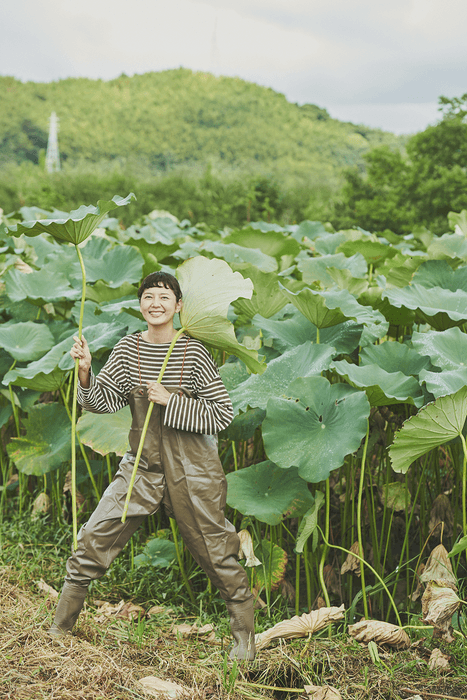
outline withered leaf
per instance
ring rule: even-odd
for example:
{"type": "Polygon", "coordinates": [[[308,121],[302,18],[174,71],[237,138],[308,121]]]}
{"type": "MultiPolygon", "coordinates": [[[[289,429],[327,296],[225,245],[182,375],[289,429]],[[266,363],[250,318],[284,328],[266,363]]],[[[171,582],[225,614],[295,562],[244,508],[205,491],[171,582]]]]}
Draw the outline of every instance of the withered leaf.
{"type": "Polygon", "coordinates": [[[461,602],[456,593],[454,584],[447,580],[441,579],[437,581],[430,581],[422,597],[422,610],[424,622],[435,627],[435,636],[443,639],[451,643],[454,639],[451,633],[451,621],[454,614],[460,606],[461,602]]]}
{"type": "Polygon", "coordinates": [[[169,698],[182,698],[188,695],[188,689],[176,683],[169,681],[165,681],[154,676],[148,676],[137,681],[138,685],[149,695],[154,697],[169,698]]]}
{"type": "Polygon", "coordinates": [[[359,555],[359,541],[353,543],[350,549],[350,553],[347,554],[347,557],[341,568],[341,575],[348,572],[354,573],[359,577],[361,573],[360,568],[360,561],[354,556],[355,554],[359,555]]]}
{"type": "Polygon", "coordinates": [[[322,608],[300,616],[295,616],[290,619],[279,622],[273,627],[257,635],[255,640],[257,650],[266,647],[272,640],[280,638],[286,639],[293,638],[304,637],[322,629],[328,625],[341,620],[344,618],[344,604],[339,607],[332,607],[322,608]]]}
{"type": "Polygon", "coordinates": [[[57,600],[59,597],[59,593],[51,586],[46,583],[45,583],[43,579],[41,579],[37,582],[37,586],[40,591],[47,594],[51,599],[57,600]]]}
{"type": "Polygon", "coordinates": [[[349,626],[348,630],[350,635],[358,641],[366,643],[373,641],[381,645],[385,644],[396,648],[401,649],[410,647],[410,640],[407,634],[402,628],[390,623],[374,620],[362,620],[354,624],[349,626]]]}
{"type": "Polygon", "coordinates": [[[245,559],[245,567],[251,567],[261,565],[261,561],[258,559],[254,553],[254,548],[252,538],[250,534],[247,529],[243,529],[238,532],[238,536],[240,540],[240,547],[238,555],[240,559],[245,559]]]}
{"type": "Polygon", "coordinates": [[[442,579],[448,581],[457,586],[457,580],[453,572],[451,562],[448,556],[448,553],[444,545],[440,544],[433,549],[426,563],[425,569],[420,576],[420,580],[425,583],[442,579]]]}
{"type": "Polygon", "coordinates": [[[443,653],[440,649],[436,648],[432,651],[430,658],[428,662],[428,667],[432,670],[437,670],[441,672],[450,670],[449,661],[449,657],[443,653]]]}
{"type": "Polygon", "coordinates": [[[305,685],[304,689],[308,696],[309,700],[342,700],[342,697],[340,693],[337,689],[333,687],[328,685],[323,686],[305,685]]]}

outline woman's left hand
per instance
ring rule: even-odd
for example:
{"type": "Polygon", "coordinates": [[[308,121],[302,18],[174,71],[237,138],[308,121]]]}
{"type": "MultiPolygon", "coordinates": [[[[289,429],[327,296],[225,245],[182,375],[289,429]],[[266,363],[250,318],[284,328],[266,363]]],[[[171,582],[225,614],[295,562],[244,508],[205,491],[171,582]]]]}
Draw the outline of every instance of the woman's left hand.
{"type": "Polygon", "coordinates": [[[155,382],[147,382],[148,389],[147,393],[148,399],[154,403],[165,406],[168,404],[169,399],[171,395],[165,388],[162,384],[155,382]]]}

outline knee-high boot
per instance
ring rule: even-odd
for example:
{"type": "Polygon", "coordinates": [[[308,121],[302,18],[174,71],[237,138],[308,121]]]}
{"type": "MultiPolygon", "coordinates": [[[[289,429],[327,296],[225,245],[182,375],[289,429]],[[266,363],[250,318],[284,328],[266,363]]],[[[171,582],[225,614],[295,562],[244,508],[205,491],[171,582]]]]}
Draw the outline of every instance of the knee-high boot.
{"type": "Polygon", "coordinates": [[[70,633],[76,621],[83,606],[87,591],[87,587],[65,581],[62,590],[55,614],[54,621],[47,633],[52,636],[63,636],[70,633]]]}
{"type": "Polygon", "coordinates": [[[244,602],[239,603],[235,602],[225,602],[230,616],[230,626],[232,635],[234,639],[234,644],[229,654],[230,660],[253,660],[255,656],[254,608],[254,600],[252,598],[244,602]]]}

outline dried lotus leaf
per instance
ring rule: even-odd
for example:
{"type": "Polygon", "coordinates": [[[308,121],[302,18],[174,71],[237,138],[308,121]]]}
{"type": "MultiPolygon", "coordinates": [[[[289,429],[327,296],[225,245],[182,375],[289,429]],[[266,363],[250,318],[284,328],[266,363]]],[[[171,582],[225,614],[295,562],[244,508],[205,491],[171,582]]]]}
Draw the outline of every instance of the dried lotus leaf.
{"type": "Polygon", "coordinates": [[[454,517],[450,501],[448,497],[444,494],[439,494],[434,501],[430,513],[430,518],[428,528],[432,535],[433,536],[441,537],[442,528],[442,524],[444,524],[443,533],[446,537],[450,537],[453,533],[454,517]]]}
{"type": "Polygon", "coordinates": [[[349,626],[348,630],[350,635],[359,642],[367,643],[373,641],[381,645],[385,644],[395,648],[402,649],[410,647],[410,640],[406,632],[401,628],[390,623],[374,620],[362,620],[357,623],[349,626]]]}
{"type": "Polygon", "coordinates": [[[32,509],[32,516],[31,516],[33,520],[37,519],[40,515],[48,512],[50,508],[51,502],[50,497],[45,492],[41,492],[34,501],[32,509]]]}
{"type": "Polygon", "coordinates": [[[346,559],[341,568],[341,575],[347,572],[351,572],[357,574],[355,575],[360,576],[361,572],[360,567],[360,560],[355,557],[355,554],[359,555],[359,541],[353,543],[348,554],[346,559]]]}
{"type": "Polygon", "coordinates": [[[440,637],[449,642],[454,641],[450,630],[452,617],[460,606],[461,602],[457,595],[453,584],[445,580],[439,580],[437,581],[430,581],[422,597],[422,610],[424,622],[435,627],[435,636],[440,637]]]}
{"type": "Polygon", "coordinates": [[[328,625],[341,620],[344,618],[344,604],[339,607],[328,607],[317,610],[279,622],[275,626],[264,632],[257,635],[255,639],[256,648],[259,649],[266,647],[272,640],[280,638],[285,639],[303,637],[307,636],[322,629],[328,625]]]}
{"type": "Polygon", "coordinates": [[[238,556],[240,560],[241,559],[245,558],[245,567],[251,567],[261,565],[262,563],[256,556],[254,552],[254,548],[252,538],[250,534],[247,529],[243,529],[238,532],[238,536],[240,540],[240,547],[238,556]]]}
{"type": "Polygon", "coordinates": [[[323,686],[305,685],[304,689],[308,696],[309,700],[342,700],[342,696],[337,689],[333,687],[328,685],[323,686]]]}
{"type": "Polygon", "coordinates": [[[436,648],[432,652],[428,663],[429,670],[446,671],[450,670],[449,661],[449,657],[443,653],[440,649],[436,648]]]}
{"type": "Polygon", "coordinates": [[[451,562],[448,556],[448,553],[444,545],[441,544],[433,549],[426,563],[425,569],[420,576],[420,580],[425,583],[442,579],[450,582],[455,585],[457,585],[457,580],[453,572],[451,562]]]}
{"type": "Polygon", "coordinates": [[[165,681],[154,676],[148,676],[137,681],[138,685],[145,691],[145,693],[153,697],[165,698],[178,698],[187,697],[189,690],[177,684],[169,681],[165,681]]]}

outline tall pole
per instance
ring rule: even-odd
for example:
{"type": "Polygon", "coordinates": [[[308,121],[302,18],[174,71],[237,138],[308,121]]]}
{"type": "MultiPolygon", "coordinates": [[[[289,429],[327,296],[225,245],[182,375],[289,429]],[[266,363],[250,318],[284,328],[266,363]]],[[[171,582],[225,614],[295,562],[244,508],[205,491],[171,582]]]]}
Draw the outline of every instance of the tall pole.
{"type": "Polygon", "coordinates": [[[58,128],[59,120],[55,112],[53,110],[49,122],[49,132],[45,164],[47,172],[52,173],[60,170],[60,161],[58,143],[58,128]]]}

